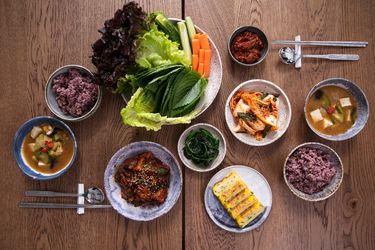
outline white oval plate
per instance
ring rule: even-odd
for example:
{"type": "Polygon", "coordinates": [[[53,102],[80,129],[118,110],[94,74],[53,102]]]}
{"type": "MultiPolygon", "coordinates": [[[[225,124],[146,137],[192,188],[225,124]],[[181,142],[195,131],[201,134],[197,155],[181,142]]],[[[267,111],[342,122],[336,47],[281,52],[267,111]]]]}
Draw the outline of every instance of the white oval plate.
{"type": "Polygon", "coordinates": [[[250,231],[260,226],[265,221],[269,214],[272,206],[272,191],[266,179],[256,169],[241,165],[233,165],[235,166],[230,166],[221,170],[212,177],[207,186],[205,191],[204,200],[207,213],[214,223],[223,229],[230,232],[241,233],[250,231]],[[244,228],[239,228],[236,222],[231,217],[213,193],[212,188],[214,184],[220,181],[231,172],[236,172],[264,206],[266,210],[244,228]]]}
{"type": "MultiPolygon", "coordinates": [[[[210,75],[208,79],[208,83],[203,95],[202,96],[194,111],[192,112],[199,111],[195,117],[195,118],[204,112],[212,103],[216,97],[220,89],[222,81],[222,64],[220,55],[218,49],[212,40],[209,35],[208,37],[211,47],[212,53],[211,58],[210,75]]],[[[122,97],[126,103],[131,99],[131,95],[127,96],[127,95],[122,94],[122,97]]],[[[176,18],[168,18],[173,22],[178,22],[183,20],[176,18]]],[[[197,26],[195,26],[197,32],[204,33],[208,34],[197,26]]]]}
{"type": "Polygon", "coordinates": [[[255,79],[253,80],[249,80],[242,83],[234,89],[227,99],[225,107],[225,117],[228,127],[231,132],[237,139],[246,144],[253,146],[264,146],[272,143],[281,137],[286,131],[289,126],[292,114],[291,107],[289,100],[287,96],[283,90],[275,84],[269,81],[260,79],[255,79]],[[237,133],[232,130],[237,124],[231,112],[229,103],[231,98],[238,91],[258,91],[279,94],[278,101],[279,99],[279,118],[277,124],[279,129],[275,131],[270,131],[264,139],[260,141],[256,141],[255,137],[247,133],[237,133]]]}

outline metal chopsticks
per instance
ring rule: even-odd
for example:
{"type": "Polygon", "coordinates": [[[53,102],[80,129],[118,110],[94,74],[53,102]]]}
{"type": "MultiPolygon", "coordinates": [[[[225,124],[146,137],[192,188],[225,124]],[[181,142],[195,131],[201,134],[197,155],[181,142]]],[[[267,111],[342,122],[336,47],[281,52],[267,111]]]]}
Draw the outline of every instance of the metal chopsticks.
{"type": "Polygon", "coordinates": [[[28,190],[26,191],[25,192],[25,196],[32,196],[49,197],[74,197],[81,196],[80,194],[74,193],[63,193],[51,191],[46,191],[32,190],[28,190]]]}
{"type": "Polygon", "coordinates": [[[346,47],[366,47],[368,44],[368,42],[362,41],[302,41],[284,40],[274,40],[273,39],[272,44],[292,45],[297,45],[326,46],[346,47]]]}
{"type": "Polygon", "coordinates": [[[71,204],[51,203],[42,203],[24,202],[20,202],[18,205],[18,207],[23,208],[51,208],[55,209],[68,208],[93,208],[91,209],[98,208],[112,208],[112,206],[110,205],[100,205],[80,204],[71,204]]]}

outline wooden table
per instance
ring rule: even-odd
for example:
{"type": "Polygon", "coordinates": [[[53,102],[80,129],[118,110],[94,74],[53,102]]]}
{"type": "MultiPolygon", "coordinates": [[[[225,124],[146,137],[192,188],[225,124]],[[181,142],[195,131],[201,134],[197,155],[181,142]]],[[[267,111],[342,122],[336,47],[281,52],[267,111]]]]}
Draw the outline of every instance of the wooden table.
{"type": "MultiPolygon", "coordinates": [[[[44,100],[44,86],[51,72],[62,65],[75,63],[94,69],[90,61],[91,45],[99,36],[96,30],[122,6],[123,1],[59,0],[24,1],[20,0],[1,0],[0,5],[0,76],[1,156],[2,160],[0,188],[1,205],[0,214],[0,249],[255,249],[375,249],[375,168],[373,164],[375,149],[375,121],[372,113],[364,130],[356,137],[347,141],[337,143],[321,140],[308,129],[303,117],[303,102],[310,88],[321,80],[332,77],[342,77],[350,79],[359,85],[367,95],[370,105],[374,104],[375,54],[375,2],[370,0],[347,1],[331,0],[302,1],[298,0],[231,1],[223,0],[165,0],[139,1],[146,11],[162,10],[171,17],[191,16],[194,22],[209,34],[218,47],[221,54],[224,72],[222,87],[212,106],[192,123],[207,122],[218,127],[225,135],[228,146],[226,157],[220,169],[233,164],[248,165],[260,171],[269,181],[273,194],[273,205],[269,218],[258,230],[242,234],[227,233],[216,226],[207,216],[203,202],[203,192],[209,180],[218,170],[207,173],[197,173],[183,167],[184,177],[183,192],[178,202],[168,214],[154,221],[145,223],[129,221],[110,209],[86,211],[86,215],[78,216],[74,210],[30,210],[17,208],[18,201],[25,200],[24,191],[28,189],[56,190],[74,192],[78,182],[103,187],[103,174],[110,157],[121,147],[135,141],[148,140],[160,143],[177,155],[176,146],[179,135],[188,125],[165,127],[157,133],[124,126],[121,122],[119,111],[124,105],[123,99],[106,91],[101,107],[93,117],[82,122],[69,124],[78,138],[79,156],[75,166],[63,176],[53,181],[39,182],[24,176],[17,167],[12,155],[12,139],[19,126],[32,117],[42,115],[51,115],[44,100]],[[235,86],[247,79],[267,79],[277,84],[285,90],[291,102],[293,113],[291,124],[287,132],[281,139],[269,146],[258,148],[244,145],[234,138],[226,126],[223,111],[226,98],[235,86]],[[234,65],[227,53],[227,41],[232,31],[238,26],[251,24],[259,27],[267,34],[269,39],[291,39],[299,33],[306,40],[364,40],[369,42],[367,49],[314,48],[304,48],[303,53],[358,53],[361,58],[359,62],[335,62],[312,60],[305,60],[301,71],[280,63],[277,54],[279,46],[272,46],[266,60],[258,66],[249,68],[234,65]],[[294,196],[287,188],[282,178],[282,168],[285,157],[292,148],[306,141],[322,142],[334,148],[342,158],[345,171],[343,183],[335,195],[326,201],[313,203],[303,201],[294,196]]],[[[46,201],[42,199],[27,199],[35,201],[46,201]]],[[[55,199],[60,203],[67,199],[55,199]]]]}

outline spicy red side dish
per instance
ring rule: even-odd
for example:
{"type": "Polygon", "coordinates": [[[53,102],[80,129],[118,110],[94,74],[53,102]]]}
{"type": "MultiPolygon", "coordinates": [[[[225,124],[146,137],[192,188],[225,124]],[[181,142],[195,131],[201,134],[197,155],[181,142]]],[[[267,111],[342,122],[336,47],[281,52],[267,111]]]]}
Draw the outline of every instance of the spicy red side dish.
{"type": "Polygon", "coordinates": [[[135,205],[135,206],[139,206],[147,204],[162,204],[166,199],[168,192],[170,172],[170,168],[154,156],[152,152],[146,152],[131,158],[127,159],[117,167],[117,171],[114,176],[116,183],[120,184],[122,196],[126,201],[135,205]]]}
{"type": "Polygon", "coordinates": [[[254,63],[260,59],[261,55],[261,51],[264,47],[263,43],[258,35],[254,33],[247,31],[246,31],[237,35],[234,39],[231,45],[231,51],[234,57],[239,61],[243,63],[250,64],[254,63]]]}

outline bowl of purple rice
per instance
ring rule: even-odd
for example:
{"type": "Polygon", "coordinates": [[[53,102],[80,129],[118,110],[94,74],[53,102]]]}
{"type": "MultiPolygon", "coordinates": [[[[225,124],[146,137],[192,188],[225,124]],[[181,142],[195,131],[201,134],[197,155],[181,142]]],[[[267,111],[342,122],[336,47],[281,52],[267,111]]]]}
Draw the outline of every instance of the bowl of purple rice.
{"type": "Polygon", "coordinates": [[[309,201],[319,201],[327,199],[337,191],[343,179],[343,165],[341,160],[337,153],[331,148],[323,144],[314,142],[308,142],[300,145],[293,149],[287,157],[284,164],[283,173],[285,182],[291,192],[300,198],[309,201]]]}
{"type": "Polygon", "coordinates": [[[92,73],[84,67],[79,65],[66,65],[55,70],[48,79],[45,89],[45,98],[47,105],[53,114],[63,120],[73,122],[81,121],[93,115],[100,105],[102,97],[102,89],[95,83],[95,79],[92,73]]]}

